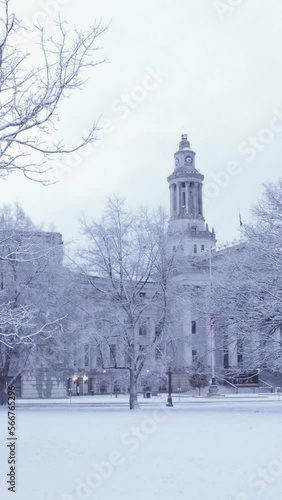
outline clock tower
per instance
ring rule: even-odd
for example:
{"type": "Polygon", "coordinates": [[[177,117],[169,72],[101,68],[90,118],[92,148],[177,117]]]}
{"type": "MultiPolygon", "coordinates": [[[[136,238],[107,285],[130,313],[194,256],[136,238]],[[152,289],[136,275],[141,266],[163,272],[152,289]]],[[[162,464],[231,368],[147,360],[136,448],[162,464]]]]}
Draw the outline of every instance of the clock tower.
{"type": "Polygon", "coordinates": [[[169,184],[170,196],[170,204],[169,239],[170,253],[179,248],[184,255],[195,255],[200,254],[205,251],[214,246],[216,242],[214,229],[210,232],[203,215],[203,202],[202,189],[204,176],[196,170],[195,163],[195,152],[191,149],[187,134],[182,134],[178,150],[174,155],[174,171],[167,179],[169,184]]]}

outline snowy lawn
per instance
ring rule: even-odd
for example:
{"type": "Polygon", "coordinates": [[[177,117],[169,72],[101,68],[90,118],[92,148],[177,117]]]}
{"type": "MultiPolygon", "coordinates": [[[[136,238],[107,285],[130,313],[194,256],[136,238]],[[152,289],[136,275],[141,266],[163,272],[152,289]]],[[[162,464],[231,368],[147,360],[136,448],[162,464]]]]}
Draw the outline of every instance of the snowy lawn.
{"type": "Polygon", "coordinates": [[[13,498],[24,500],[155,500],[280,500],[282,493],[282,427],[281,423],[282,401],[244,403],[213,403],[202,405],[181,406],[167,409],[146,407],[136,412],[130,412],[125,408],[45,408],[22,408],[17,411],[18,440],[17,455],[17,491],[14,495],[7,491],[6,479],[7,469],[7,410],[2,408],[0,414],[0,499],[13,498]]]}

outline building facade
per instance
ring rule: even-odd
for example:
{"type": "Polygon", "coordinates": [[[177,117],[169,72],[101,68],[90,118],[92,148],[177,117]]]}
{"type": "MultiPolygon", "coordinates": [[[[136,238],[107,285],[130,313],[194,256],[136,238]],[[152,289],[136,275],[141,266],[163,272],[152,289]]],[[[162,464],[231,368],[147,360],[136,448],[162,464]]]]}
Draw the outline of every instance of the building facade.
{"type": "MultiPolygon", "coordinates": [[[[215,255],[216,238],[214,228],[210,231],[203,212],[203,197],[202,193],[204,177],[196,168],[196,154],[192,149],[186,134],[182,134],[178,149],[174,155],[174,170],[167,179],[169,185],[170,215],[167,238],[167,258],[174,257],[175,266],[172,281],[177,290],[177,317],[172,323],[173,335],[168,334],[171,339],[167,352],[173,370],[172,381],[174,389],[185,391],[189,386],[189,375],[199,360],[209,373],[211,361],[210,315],[200,313],[196,303],[202,290],[206,288],[209,282],[209,265],[211,252],[215,255]]],[[[108,369],[112,357],[116,357],[121,365],[124,354],[114,343],[105,342],[102,355],[91,345],[80,346],[78,358],[73,357],[74,375],[68,378],[68,391],[73,394],[89,394],[113,392],[117,389],[124,390],[128,385],[127,374],[108,369]],[[107,361],[102,367],[102,358],[107,361]]],[[[166,374],[168,362],[164,363],[160,347],[154,347],[147,368],[145,367],[139,382],[139,391],[149,386],[153,391],[166,390],[167,379],[166,374]]],[[[151,316],[141,320],[136,332],[140,351],[150,345],[156,326],[156,321],[153,310],[151,316]]],[[[149,301],[153,294],[154,285],[150,284],[143,289],[144,300],[149,301]]],[[[106,339],[108,333],[105,323],[102,328],[106,339]]],[[[220,356],[217,356],[217,363],[221,362],[220,356]]]]}
{"type": "MultiPolygon", "coordinates": [[[[168,226],[166,254],[168,258],[174,257],[174,270],[171,280],[177,292],[176,297],[177,305],[171,325],[172,332],[167,333],[170,340],[166,345],[166,339],[155,344],[153,340],[158,325],[153,303],[148,309],[149,313],[142,317],[136,328],[136,335],[138,339],[138,349],[140,354],[150,347],[150,352],[139,380],[139,391],[149,389],[156,392],[167,389],[167,381],[166,372],[169,365],[173,372],[172,377],[173,390],[186,391],[189,387],[189,376],[199,365],[210,376],[213,353],[218,376],[226,369],[237,369],[242,363],[242,354],[236,340],[236,333],[230,329],[226,344],[218,327],[214,346],[212,342],[210,319],[211,311],[206,307],[199,307],[199,302],[210,284],[212,270],[227,250],[216,251],[216,238],[214,227],[210,230],[204,216],[203,207],[203,188],[204,176],[196,169],[196,154],[193,150],[186,134],[182,134],[178,149],[175,153],[173,170],[167,179],[169,187],[170,216],[168,226]]],[[[31,373],[27,370],[21,375],[21,379],[18,383],[20,395],[25,398],[64,397],[68,395],[77,395],[126,392],[128,388],[128,372],[111,368],[123,364],[128,354],[115,339],[108,321],[98,319],[95,326],[105,340],[98,348],[90,338],[68,327],[67,354],[61,370],[39,368],[31,373]]],[[[89,279],[72,275],[74,286],[79,291],[86,308],[100,300],[89,285],[89,279]]],[[[154,294],[154,283],[148,283],[140,293],[140,303],[150,303],[154,294]]],[[[61,236],[54,233],[45,233],[38,233],[38,239],[61,242],[61,236]]],[[[62,265],[62,255],[57,253],[57,264],[62,265]]],[[[112,307],[109,303],[109,314],[112,307]]]]}

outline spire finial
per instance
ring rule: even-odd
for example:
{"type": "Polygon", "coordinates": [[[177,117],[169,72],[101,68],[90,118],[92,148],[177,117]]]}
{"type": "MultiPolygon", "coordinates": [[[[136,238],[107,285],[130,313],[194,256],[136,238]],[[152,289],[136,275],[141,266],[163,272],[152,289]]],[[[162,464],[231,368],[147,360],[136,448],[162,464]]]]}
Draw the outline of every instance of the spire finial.
{"type": "Polygon", "coordinates": [[[181,140],[179,144],[179,149],[185,149],[183,148],[188,149],[186,148],[190,149],[190,142],[189,142],[187,133],[182,133],[181,136],[181,140]]]}

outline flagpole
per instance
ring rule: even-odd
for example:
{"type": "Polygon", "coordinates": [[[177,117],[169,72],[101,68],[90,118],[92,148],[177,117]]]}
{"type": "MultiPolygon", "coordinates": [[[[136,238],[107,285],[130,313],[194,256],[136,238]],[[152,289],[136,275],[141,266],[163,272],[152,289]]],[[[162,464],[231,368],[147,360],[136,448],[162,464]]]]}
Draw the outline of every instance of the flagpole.
{"type": "MultiPolygon", "coordinates": [[[[209,387],[209,395],[210,395],[218,393],[218,388],[216,384],[215,377],[215,335],[214,337],[215,320],[214,315],[213,315],[210,310],[209,325],[209,331],[211,338],[211,383],[209,387]]],[[[211,304],[212,282],[212,249],[210,245],[209,247],[209,270],[210,292],[210,304],[211,304]]]]}
{"type": "Polygon", "coordinates": [[[211,386],[216,387],[215,376],[215,346],[214,331],[214,327],[211,327],[211,347],[212,351],[211,360],[211,386]]]}

